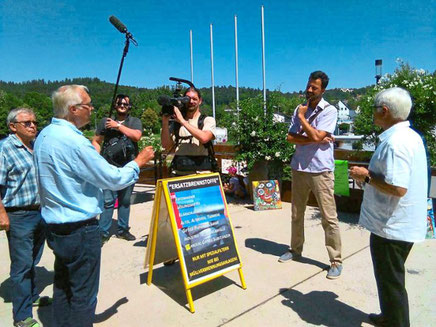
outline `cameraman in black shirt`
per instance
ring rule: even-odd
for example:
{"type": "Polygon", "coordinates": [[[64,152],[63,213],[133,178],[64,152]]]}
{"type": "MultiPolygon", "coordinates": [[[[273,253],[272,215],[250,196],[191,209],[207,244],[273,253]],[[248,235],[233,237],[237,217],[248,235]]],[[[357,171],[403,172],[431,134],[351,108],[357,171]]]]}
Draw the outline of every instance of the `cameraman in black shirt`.
{"type": "MultiPolygon", "coordinates": [[[[129,115],[131,106],[129,97],[122,94],[118,94],[115,101],[116,115],[116,119],[108,118],[103,118],[98,125],[92,143],[96,149],[110,164],[121,167],[135,158],[138,153],[138,147],[137,143],[140,139],[142,135],[142,124],[140,119],[129,115]]],[[[130,200],[134,184],[126,188],[118,191],[104,190],[104,209],[100,217],[99,224],[102,231],[102,245],[110,239],[110,230],[112,222],[112,217],[116,200],[118,197],[118,229],[116,237],[130,241],[137,239],[129,231],[130,200]]]]}

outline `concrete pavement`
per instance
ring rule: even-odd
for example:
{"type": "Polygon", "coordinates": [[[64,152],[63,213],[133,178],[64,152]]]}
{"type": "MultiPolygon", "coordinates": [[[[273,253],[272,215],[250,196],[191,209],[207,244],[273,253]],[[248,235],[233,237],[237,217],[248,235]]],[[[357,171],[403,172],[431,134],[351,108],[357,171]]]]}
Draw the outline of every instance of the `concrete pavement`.
{"type": "MultiPolygon", "coordinates": [[[[344,268],[341,278],[333,281],[325,278],[328,259],[319,212],[316,208],[308,207],[305,224],[306,240],[302,262],[278,263],[278,258],[288,247],[290,236],[290,203],[283,203],[283,209],[269,211],[255,212],[249,204],[229,204],[229,210],[243,265],[243,271],[248,289],[242,290],[237,272],[233,272],[192,289],[196,313],[189,313],[179,265],[168,266],[158,265],[154,269],[152,286],[146,284],[147,271],[143,269],[146,247],[146,242],[152,210],[154,187],[140,185],[135,188],[137,201],[146,201],[131,206],[131,232],[139,238],[132,243],[112,237],[102,250],[101,278],[95,326],[251,326],[370,326],[367,320],[367,313],[379,312],[376,288],[368,246],[369,233],[357,225],[358,215],[339,213],[343,248],[344,268]]],[[[436,241],[427,241],[415,245],[408,259],[406,281],[409,297],[412,326],[421,327],[431,326],[436,320],[436,285],[433,280],[436,269],[436,241]]],[[[9,259],[6,235],[3,231],[0,235],[0,326],[12,326],[11,290],[9,284],[9,259]]],[[[47,246],[38,268],[38,286],[42,291],[42,295],[52,295],[53,262],[55,257],[47,246]]],[[[51,326],[51,308],[34,308],[34,317],[45,326],[51,326]]]]}

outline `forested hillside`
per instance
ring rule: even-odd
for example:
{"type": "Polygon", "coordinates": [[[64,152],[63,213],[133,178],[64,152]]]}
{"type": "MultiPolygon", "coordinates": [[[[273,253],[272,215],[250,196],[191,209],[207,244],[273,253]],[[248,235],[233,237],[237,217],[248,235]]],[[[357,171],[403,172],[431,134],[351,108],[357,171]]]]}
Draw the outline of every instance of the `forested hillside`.
{"type": "MultiPolygon", "coordinates": [[[[78,84],[85,85],[89,88],[93,103],[96,109],[91,118],[91,123],[86,129],[94,129],[97,121],[108,114],[115,84],[102,81],[97,78],[76,78],[57,81],[34,80],[20,83],[6,82],[0,81],[0,134],[7,134],[6,117],[10,109],[20,106],[31,107],[36,111],[41,128],[48,124],[52,116],[50,96],[52,92],[62,85],[69,84],[78,84]]],[[[118,87],[118,92],[130,95],[133,104],[132,115],[141,117],[145,126],[152,129],[156,132],[159,130],[159,119],[160,107],[157,102],[157,98],[162,94],[172,95],[172,84],[152,89],[141,88],[123,85],[118,87]]],[[[234,120],[232,113],[224,109],[231,108],[236,108],[236,89],[232,86],[216,86],[215,90],[216,108],[216,116],[219,126],[226,126],[234,120]]],[[[297,105],[303,101],[304,97],[303,91],[288,93],[277,91],[267,91],[268,98],[274,97],[276,110],[290,115],[297,105]]],[[[352,90],[334,89],[326,91],[325,98],[334,105],[341,99],[353,108],[360,96],[366,92],[366,88],[352,90]]],[[[211,88],[200,88],[203,96],[202,110],[208,114],[212,114],[212,99],[211,88]]],[[[262,96],[262,90],[250,88],[239,88],[240,100],[262,96]]]]}

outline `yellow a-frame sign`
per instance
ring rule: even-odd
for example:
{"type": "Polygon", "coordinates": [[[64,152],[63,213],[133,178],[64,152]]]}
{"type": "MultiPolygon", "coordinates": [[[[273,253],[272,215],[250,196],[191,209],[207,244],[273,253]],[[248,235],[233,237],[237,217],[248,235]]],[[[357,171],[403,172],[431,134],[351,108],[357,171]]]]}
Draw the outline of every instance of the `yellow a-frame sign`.
{"type": "Polygon", "coordinates": [[[242,265],[235,238],[219,174],[211,173],[158,180],[156,190],[145,262],[145,267],[149,267],[147,282],[149,286],[152,281],[153,266],[159,263],[178,258],[183,278],[185,290],[191,313],[195,312],[191,291],[192,288],[223,275],[228,272],[238,270],[242,288],[246,290],[246,286],[242,271],[242,265]]]}

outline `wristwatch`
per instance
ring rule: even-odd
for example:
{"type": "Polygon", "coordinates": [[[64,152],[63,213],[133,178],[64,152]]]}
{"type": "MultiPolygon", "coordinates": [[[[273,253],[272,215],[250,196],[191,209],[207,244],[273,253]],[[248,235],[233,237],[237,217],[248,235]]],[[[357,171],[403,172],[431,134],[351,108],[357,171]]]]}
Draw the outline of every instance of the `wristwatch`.
{"type": "Polygon", "coordinates": [[[370,175],[366,175],[368,176],[365,176],[364,182],[367,184],[370,184],[372,179],[370,175]]]}
{"type": "Polygon", "coordinates": [[[117,129],[119,129],[119,128],[121,125],[122,124],[118,122],[117,125],[117,129]]]}

